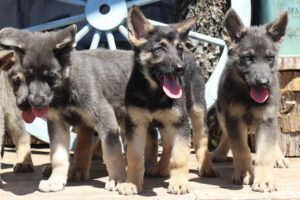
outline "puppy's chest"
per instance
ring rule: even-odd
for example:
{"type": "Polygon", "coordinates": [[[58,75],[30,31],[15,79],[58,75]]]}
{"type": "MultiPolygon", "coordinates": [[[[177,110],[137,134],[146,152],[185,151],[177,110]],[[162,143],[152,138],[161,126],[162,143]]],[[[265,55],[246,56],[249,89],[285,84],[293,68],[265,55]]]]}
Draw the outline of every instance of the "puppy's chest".
{"type": "Polygon", "coordinates": [[[92,127],[94,126],[96,120],[92,113],[84,109],[72,106],[68,106],[70,107],[55,109],[50,109],[49,114],[48,112],[47,118],[53,119],[56,120],[63,120],[67,122],[71,125],[73,126],[82,125],[92,127]]]}
{"type": "Polygon", "coordinates": [[[228,111],[230,114],[230,115],[243,120],[246,124],[250,126],[267,120],[271,118],[277,117],[276,116],[277,112],[276,111],[276,107],[270,105],[255,107],[248,107],[241,104],[230,104],[228,111]]]}

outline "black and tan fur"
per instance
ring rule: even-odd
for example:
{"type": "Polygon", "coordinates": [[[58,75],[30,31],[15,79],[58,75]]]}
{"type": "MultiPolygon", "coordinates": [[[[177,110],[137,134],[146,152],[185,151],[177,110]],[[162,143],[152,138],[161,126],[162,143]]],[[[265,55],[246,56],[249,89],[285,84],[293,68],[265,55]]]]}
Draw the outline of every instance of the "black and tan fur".
{"type": "Polygon", "coordinates": [[[229,37],[229,50],[227,63],[220,80],[217,103],[217,109],[218,117],[223,134],[221,145],[214,153],[215,159],[218,155],[226,154],[231,146],[233,157],[234,171],[233,178],[233,182],[239,184],[252,184],[252,190],[263,192],[267,191],[271,192],[277,189],[273,179],[273,166],[277,158],[280,162],[285,162],[278,145],[277,138],[277,134],[279,133],[277,117],[279,96],[280,97],[278,70],[276,68],[276,58],[280,42],[284,36],[288,20],[287,13],[283,13],[276,21],[262,26],[246,28],[242,23],[234,10],[230,9],[225,16],[224,27],[229,37]],[[256,133],[256,155],[254,168],[253,170],[250,150],[247,144],[247,129],[253,129],[256,133]],[[269,95],[267,100],[258,103],[251,98],[249,92],[253,87],[269,91],[269,95]],[[225,141],[229,138],[229,144],[225,141]],[[281,155],[279,160],[277,155],[281,155]]]}
{"type": "Polygon", "coordinates": [[[119,188],[119,194],[130,195],[142,192],[143,177],[145,170],[147,175],[170,175],[170,183],[167,191],[174,194],[183,194],[189,192],[188,181],[188,159],[190,151],[189,147],[190,143],[190,128],[188,120],[190,115],[193,127],[193,142],[198,160],[200,175],[214,176],[218,174],[212,168],[207,149],[207,136],[205,118],[204,81],[200,70],[191,54],[187,52],[183,45],[187,39],[189,30],[193,25],[196,19],[191,19],[184,22],[169,26],[152,26],[137,7],[133,7],[129,12],[127,20],[127,24],[129,31],[129,39],[133,46],[135,55],[134,65],[132,73],[127,86],[125,98],[125,103],[127,114],[126,123],[126,130],[127,150],[126,155],[128,168],[126,183],[121,184],[119,188]],[[160,160],[154,167],[145,169],[144,166],[144,157],[148,152],[143,150],[150,145],[146,133],[149,126],[158,127],[162,138],[163,151],[160,160]],[[156,76],[164,74],[179,77],[183,93],[182,98],[174,99],[170,98],[164,93],[160,82],[156,76]]]}
{"type": "MultiPolygon", "coordinates": [[[[66,184],[69,165],[69,129],[70,125],[76,126],[79,130],[80,137],[85,137],[84,134],[90,135],[91,130],[96,131],[99,135],[102,142],[103,152],[103,158],[108,170],[109,179],[105,187],[109,190],[115,190],[117,183],[125,181],[125,162],[121,150],[121,145],[119,139],[119,128],[116,115],[124,113],[124,96],[126,84],[132,68],[133,59],[127,59],[133,57],[133,53],[129,51],[111,51],[99,49],[95,50],[79,51],[74,50],[76,28],[73,25],[65,29],[57,31],[44,33],[38,32],[32,33],[25,31],[9,28],[3,29],[0,33],[0,41],[3,45],[16,50],[21,63],[25,77],[28,90],[27,99],[29,107],[23,110],[30,109],[30,107],[49,106],[49,111],[47,115],[48,130],[50,138],[52,173],[48,180],[40,182],[39,189],[46,192],[62,190],[66,184]]],[[[77,161],[77,168],[75,167],[73,176],[84,179],[88,178],[89,159],[85,159],[83,163],[88,163],[82,165],[80,158],[90,158],[86,154],[90,154],[90,145],[84,146],[82,142],[78,147],[82,152],[78,154],[77,161]]]]}
{"type": "MultiPolygon", "coordinates": [[[[34,170],[31,156],[30,145],[30,135],[26,132],[24,124],[22,120],[21,113],[16,106],[16,102],[14,94],[11,86],[8,79],[6,70],[7,71],[15,64],[16,58],[14,53],[15,52],[1,49],[0,52],[0,107],[0,149],[1,149],[3,137],[6,129],[10,136],[11,136],[12,140],[16,147],[17,155],[17,162],[14,166],[14,172],[30,172],[34,170]]],[[[1,174],[0,176],[0,188],[2,186],[1,174]]],[[[0,158],[0,171],[1,169],[1,156],[0,158]]]]}
{"type": "MultiPolygon", "coordinates": [[[[115,115],[118,122],[120,132],[122,137],[124,136],[124,114],[125,110],[124,103],[125,90],[133,65],[133,52],[127,51],[91,50],[93,51],[83,51],[78,55],[84,55],[89,54],[100,63],[106,63],[98,66],[103,68],[107,77],[101,82],[106,82],[101,86],[110,85],[114,88],[118,87],[118,88],[106,93],[106,98],[110,100],[114,109],[115,115]],[[110,75],[109,72],[110,70],[114,71],[111,75],[110,79],[108,79],[110,75]],[[110,69],[106,69],[108,65],[110,69]]],[[[17,62],[9,72],[9,79],[14,89],[17,105],[22,111],[27,111],[31,109],[31,106],[29,102],[29,98],[30,92],[25,79],[23,64],[21,61],[23,60],[22,51],[27,50],[19,44],[24,43],[19,35],[28,34],[15,29],[6,29],[0,33],[0,43],[7,48],[14,49],[17,53],[17,62]]],[[[74,154],[75,160],[74,165],[69,174],[69,180],[74,181],[88,180],[92,154],[93,151],[92,140],[95,130],[89,127],[80,125],[75,127],[77,135],[76,145],[74,154]]],[[[156,164],[158,147],[157,132],[154,127],[150,127],[148,136],[149,136],[146,152],[150,152],[145,157],[145,164],[149,169],[148,175],[153,175],[154,173],[152,167],[156,164]]],[[[43,173],[45,177],[50,177],[53,168],[50,165],[43,173]]],[[[103,110],[105,111],[107,105],[103,104],[103,110]]],[[[87,65],[88,69],[91,66],[87,65]]]]}

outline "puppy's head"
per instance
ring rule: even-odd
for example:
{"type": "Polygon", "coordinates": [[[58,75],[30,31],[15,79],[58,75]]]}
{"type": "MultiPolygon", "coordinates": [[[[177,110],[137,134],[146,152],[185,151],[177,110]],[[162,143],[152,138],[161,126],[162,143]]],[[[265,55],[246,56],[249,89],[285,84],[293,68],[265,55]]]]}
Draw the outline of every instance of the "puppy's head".
{"type": "Polygon", "coordinates": [[[12,28],[5,28],[0,31],[0,44],[8,49],[13,49],[17,54],[19,62],[19,66],[11,70],[10,77],[12,84],[14,83],[14,78],[20,83],[19,92],[22,88],[22,94],[26,94],[27,96],[23,102],[27,102],[23,106],[19,105],[20,108],[24,110],[28,110],[28,104],[35,116],[39,117],[43,117],[47,114],[48,108],[54,97],[55,90],[61,87],[64,81],[68,76],[68,72],[70,53],[75,45],[76,26],[70,26],[59,31],[47,32],[29,32],[12,28]],[[22,85],[25,79],[26,90],[22,85]]]}
{"type": "Polygon", "coordinates": [[[129,12],[127,20],[127,24],[129,32],[129,39],[134,48],[136,61],[140,64],[140,68],[145,77],[149,81],[151,85],[157,86],[162,88],[166,94],[168,96],[172,98],[179,98],[182,93],[180,86],[178,82],[178,77],[184,73],[183,52],[184,44],[187,39],[189,31],[196,21],[194,18],[188,20],[180,23],[167,26],[153,26],[145,17],[138,7],[133,7],[129,12]]]}
{"type": "MultiPolygon", "coordinates": [[[[18,58],[12,50],[7,50],[3,49],[1,50],[0,51],[0,69],[8,72],[8,77],[13,90],[14,94],[16,98],[16,104],[19,109],[26,112],[26,111],[30,109],[30,106],[28,102],[28,90],[22,68],[18,62],[18,58]]],[[[33,122],[29,119],[27,118],[23,119],[27,122],[33,122]]]]}
{"type": "Polygon", "coordinates": [[[256,103],[263,103],[268,100],[271,84],[272,86],[277,79],[276,57],[280,44],[285,34],[288,21],[288,17],[286,12],[280,15],[278,19],[271,23],[262,26],[246,28],[234,10],[230,9],[227,13],[224,20],[224,27],[229,39],[229,51],[228,66],[234,66],[239,80],[243,81],[248,87],[250,96],[256,103]]]}

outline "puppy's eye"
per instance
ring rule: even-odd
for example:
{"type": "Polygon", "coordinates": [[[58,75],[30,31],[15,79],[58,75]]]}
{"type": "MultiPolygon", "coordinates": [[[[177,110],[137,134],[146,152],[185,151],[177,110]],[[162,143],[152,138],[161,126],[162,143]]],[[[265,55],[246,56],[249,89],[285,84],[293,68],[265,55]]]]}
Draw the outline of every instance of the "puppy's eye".
{"type": "Polygon", "coordinates": [[[20,78],[17,76],[18,77],[13,77],[12,80],[13,87],[15,87],[15,88],[20,86],[21,82],[20,78]]]}
{"type": "Polygon", "coordinates": [[[246,54],[241,57],[241,62],[245,64],[251,64],[253,62],[254,58],[253,56],[249,54],[246,54]]]}
{"type": "Polygon", "coordinates": [[[52,72],[51,71],[48,75],[48,77],[52,79],[56,79],[57,78],[57,74],[52,72]]]}
{"type": "Polygon", "coordinates": [[[266,60],[271,63],[273,63],[275,60],[275,56],[271,56],[273,55],[269,56],[266,56],[266,60]]]}
{"type": "Polygon", "coordinates": [[[153,53],[156,55],[161,55],[166,52],[165,48],[163,46],[159,46],[153,49],[153,53]]]}

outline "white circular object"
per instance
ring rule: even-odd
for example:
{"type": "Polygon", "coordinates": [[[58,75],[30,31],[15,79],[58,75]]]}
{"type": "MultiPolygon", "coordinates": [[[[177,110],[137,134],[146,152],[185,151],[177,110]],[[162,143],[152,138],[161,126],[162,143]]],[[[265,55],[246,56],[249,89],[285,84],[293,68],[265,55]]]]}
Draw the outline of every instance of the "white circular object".
{"type": "Polygon", "coordinates": [[[127,8],[126,1],[124,0],[88,0],[85,9],[86,17],[88,22],[95,28],[101,31],[107,31],[116,29],[120,24],[122,24],[127,15],[127,8]]]}

